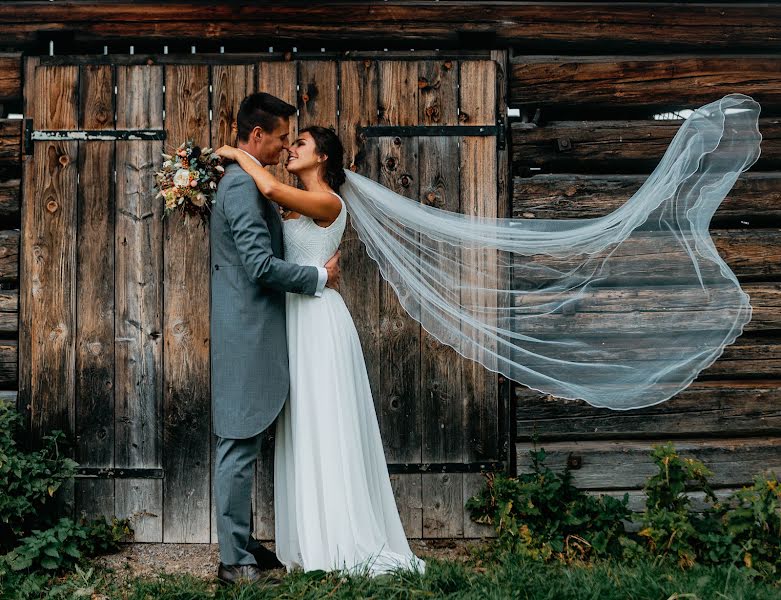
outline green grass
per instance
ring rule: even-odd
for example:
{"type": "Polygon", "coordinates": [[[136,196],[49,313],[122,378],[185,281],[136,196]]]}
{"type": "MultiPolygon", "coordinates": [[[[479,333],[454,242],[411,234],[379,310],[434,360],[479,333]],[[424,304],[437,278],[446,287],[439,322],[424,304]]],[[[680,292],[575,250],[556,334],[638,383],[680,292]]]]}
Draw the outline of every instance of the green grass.
{"type": "Polygon", "coordinates": [[[436,598],[483,599],[518,598],[522,599],[657,600],[781,599],[781,581],[774,585],[750,580],[743,571],[734,567],[699,567],[683,570],[675,565],[645,561],[631,565],[612,561],[597,561],[589,565],[548,564],[507,556],[488,566],[476,557],[465,563],[428,558],[426,575],[399,573],[374,578],[341,576],[319,572],[295,572],[285,576],[281,583],[222,589],[213,581],[205,581],[189,576],[163,575],[157,578],[135,579],[105,572],[79,570],[59,580],[47,595],[26,596],[40,598],[117,598],[133,600],[257,599],[347,599],[364,598],[413,599],[436,598]]]}

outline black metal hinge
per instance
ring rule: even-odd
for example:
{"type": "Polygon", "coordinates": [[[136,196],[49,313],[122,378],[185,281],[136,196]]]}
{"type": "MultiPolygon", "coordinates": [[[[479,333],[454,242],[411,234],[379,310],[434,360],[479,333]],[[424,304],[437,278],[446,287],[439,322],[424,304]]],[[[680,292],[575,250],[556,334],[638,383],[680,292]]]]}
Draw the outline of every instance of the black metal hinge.
{"type": "Polygon", "coordinates": [[[392,463],[387,465],[390,474],[436,473],[468,473],[491,472],[499,472],[505,469],[504,462],[494,462],[452,463],[392,463]]]}
{"type": "Polygon", "coordinates": [[[76,478],[81,479],[95,478],[98,479],[164,479],[164,472],[162,468],[126,468],[104,467],[79,467],[76,474],[76,478]]]}
{"type": "Polygon", "coordinates": [[[426,136],[497,136],[498,128],[492,125],[454,125],[450,126],[444,125],[438,126],[366,126],[357,128],[357,133],[365,137],[403,137],[426,136]]]}
{"type": "Polygon", "coordinates": [[[34,130],[32,119],[25,119],[24,147],[27,155],[33,154],[33,145],[35,141],[153,141],[166,139],[166,131],[162,129],[123,129],[101,130],[34,130]]]}

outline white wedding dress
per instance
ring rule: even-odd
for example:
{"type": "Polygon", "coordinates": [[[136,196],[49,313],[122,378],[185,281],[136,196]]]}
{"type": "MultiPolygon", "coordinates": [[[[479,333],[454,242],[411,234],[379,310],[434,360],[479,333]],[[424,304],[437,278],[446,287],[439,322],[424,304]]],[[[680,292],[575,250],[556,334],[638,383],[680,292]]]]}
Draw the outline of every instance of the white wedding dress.
{"type": "MultiPolygon", "coordinates": [[[[288,347],[291,383],[290,396],[278,418],[276,426],[274,470],[275,535],[276,555],[289,572],[298,566],[306,571],[321,569],[326,571],[341,570],[353,574],[376,575],[401,568],[425,571],[425,562],[412,553],[401,523],[390,482],[360,341],[351,316],[340,294],[326,287],[321,297],[287,293],[286,298],[288,347]]],[[[336,220],[328,227],[322,227],[306,216],[284,220],[285,261],[322,267],[337,250],[346,225],[347,211],[341,196],[342,208],[336,220]]]]}

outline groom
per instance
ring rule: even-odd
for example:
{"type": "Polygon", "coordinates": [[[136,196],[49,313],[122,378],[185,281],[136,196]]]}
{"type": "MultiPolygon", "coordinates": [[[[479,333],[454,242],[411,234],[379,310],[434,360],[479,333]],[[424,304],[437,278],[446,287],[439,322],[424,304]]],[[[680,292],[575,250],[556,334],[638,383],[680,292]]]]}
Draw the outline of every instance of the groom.
{"type": "MultiPolygon", "coordinates": [[[[261,570],[282,566],[274,554],[251,536],[251,496],[254,470],[262,433],[274,422],[288,396],[289,382],[285,313],[285,292],[320,296],[325,286],[336,287],[339,278],[338,253],[323,267],[294,265],[283,260],[282,222],[277,206],[260,193],[253,179],[236,162],[228,165],[218,186],[210,221],[211,267],[211,301],[210,324],[211,354],[211,387],[213,430],[217,437],[214,478],[213,476],[220,561],[218,580],[231,584],[240,579],[255,581],[262,578],[261,570]]],[[[263,165],[277,165],[282,150],[288,148],[289,117],[297,112],[295,107],[269,94],[260,92],[246,96],[241,103],[237,117],[237,146],[263,165]]]]}

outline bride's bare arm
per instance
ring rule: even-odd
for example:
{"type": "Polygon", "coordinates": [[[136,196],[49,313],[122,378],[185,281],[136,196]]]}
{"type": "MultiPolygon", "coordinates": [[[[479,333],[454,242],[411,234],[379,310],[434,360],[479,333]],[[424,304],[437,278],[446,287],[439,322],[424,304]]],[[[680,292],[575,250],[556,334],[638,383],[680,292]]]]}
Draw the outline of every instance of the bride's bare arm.
{"type": "Polygon", "coordinates": [[[219,155],[237,162],[253,179],[262,194],[288,210],[310,217],[315,220],[332,221],[336,219],[341,210],[341,202],[333,193],[302,190],[284,183],[275,178],[265,167],[253,161],[251,157],[244,152],[227,144],[216,151],[219,155]]]}

